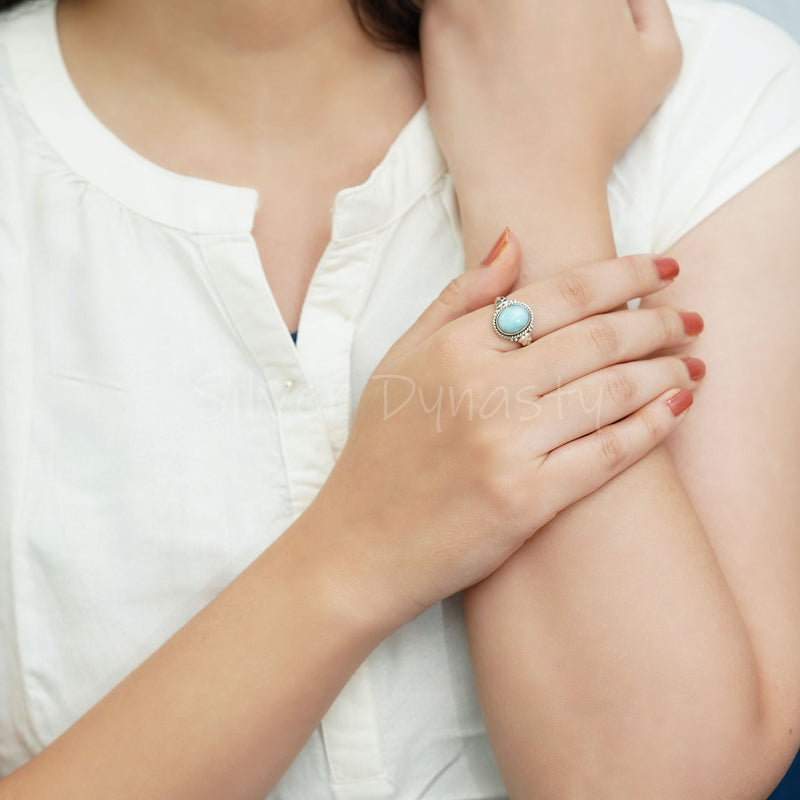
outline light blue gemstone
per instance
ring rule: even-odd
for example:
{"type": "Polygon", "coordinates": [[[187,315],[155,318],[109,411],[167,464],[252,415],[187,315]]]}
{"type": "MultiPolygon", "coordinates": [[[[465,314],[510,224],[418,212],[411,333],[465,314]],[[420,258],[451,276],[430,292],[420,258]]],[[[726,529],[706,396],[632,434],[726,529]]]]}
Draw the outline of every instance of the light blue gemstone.
{"type": "Polygon", "coordinates": [[[504,334],[508,336],[515,336],[521,333],[531,323],[531,315],[527,308],[518,304],[511,304],[501,311],[498,315],[496,320],[498,329],[504,334]]]}

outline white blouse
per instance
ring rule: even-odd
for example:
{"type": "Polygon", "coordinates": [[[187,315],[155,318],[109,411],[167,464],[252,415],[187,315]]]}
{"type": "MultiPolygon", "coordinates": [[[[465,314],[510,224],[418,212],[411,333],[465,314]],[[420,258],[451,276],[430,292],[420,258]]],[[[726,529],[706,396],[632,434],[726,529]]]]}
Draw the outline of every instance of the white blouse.
{"type": "MultiPolygon", "coordinates": [[[[54,0],[41,0],[0,16],[0,776],[39,752],[200,609],[291,523],[318,491],[342,448],[361,389],[384,353],[464,263],[453,187],[422,107],[365,184],[339,193],[332,211],[332,237],[311,281],[294,346],[269,290],[250,231],[258,199],[255,191],[174,174],[143,159],[104,128],[81,101],[62,63],[54,22],[54,0]]],[[[800,49],[780,31],[740,8],[705,0],[675,0],[672,5],[686,54],[683,75],[673,92],[615,169],[608,190],[619,252],[663,251],[733,195],[800,146],[800,49]]],[[[355,676],[272,795],[272,800],[487,800],[505,797],[476,699],[460,603],[453,596],[384,640],[355,676]]]]}

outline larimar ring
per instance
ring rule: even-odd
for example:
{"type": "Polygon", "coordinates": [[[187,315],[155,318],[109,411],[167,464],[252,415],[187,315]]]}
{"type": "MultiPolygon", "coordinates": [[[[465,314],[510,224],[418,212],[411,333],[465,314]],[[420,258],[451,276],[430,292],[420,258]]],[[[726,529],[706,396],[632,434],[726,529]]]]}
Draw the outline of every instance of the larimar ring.
{"type": "Polygon", "coordinates": [[[495,309],[493,317],[493,329],[498,336],[505,340],[516,342],[522,346],[528,346],[533,340],[532,332],[533,322],[533,311],[526,303],[504,297],[498,297],[495,302],[495,309]]]}

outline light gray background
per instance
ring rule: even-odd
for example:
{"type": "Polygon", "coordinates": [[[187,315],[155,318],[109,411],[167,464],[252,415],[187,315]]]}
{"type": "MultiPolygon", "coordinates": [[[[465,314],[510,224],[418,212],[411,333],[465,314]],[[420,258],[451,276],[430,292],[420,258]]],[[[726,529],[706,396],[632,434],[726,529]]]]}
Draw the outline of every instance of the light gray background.
{"type": "Polygon", "coordinates": [[[796,40],[800,41],[800,0],[729,0],[749,8],[764,16],[773,20],[794,36],[796,40]]]}

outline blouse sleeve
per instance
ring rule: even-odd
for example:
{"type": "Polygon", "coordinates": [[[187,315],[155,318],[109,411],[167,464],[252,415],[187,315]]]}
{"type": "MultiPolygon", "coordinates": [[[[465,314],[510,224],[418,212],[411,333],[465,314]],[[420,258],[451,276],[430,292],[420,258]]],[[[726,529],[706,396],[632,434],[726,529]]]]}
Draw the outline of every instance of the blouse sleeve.
{"type": "MultiPolygon", "coordinates": [[[[22,490],[28,440],[31,427],[31,393],[33,362],[32,344],[30,335],[30,290],[26,268],[26,229],[23,223],[26,200],[20,175],[23,139],[15,123],[17,103],[7,81],[8,72],[0,40],[0,377],[0,479],[0,529],[10,526],[22,490]]],[[[4,599],[0,590],[0,606],[4,599]]]]}
{"type": "Polygon", "coordinates": [[[633,216],[638,229],[627,241],[636,240],[633,249],[665,250],[744,188],[800,148],[800,46],[777,26],[743,8],[714,0],[675,0],[670,3],[684,50],[684,64],[679,80],[665,102],[616,166],[610,187],[613,214],[615,198],[636,206],[633,216]]]}

